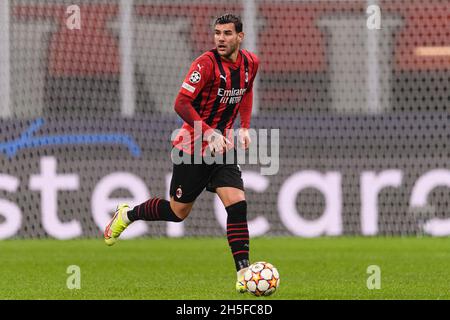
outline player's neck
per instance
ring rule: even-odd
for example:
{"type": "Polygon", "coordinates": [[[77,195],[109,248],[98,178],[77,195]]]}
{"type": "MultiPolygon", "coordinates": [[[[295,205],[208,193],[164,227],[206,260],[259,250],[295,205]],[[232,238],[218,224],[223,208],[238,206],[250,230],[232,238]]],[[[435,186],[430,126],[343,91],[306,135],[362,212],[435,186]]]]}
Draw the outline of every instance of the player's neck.
{"type": "Polygon", "coordinates": [[[221,56],[222,59],[228,62],[232,63],[236,63],[236,62],[238,59],[239,53],[239,49],[237,50],[228,56],[224,57],[226,56],[221,56]]]}

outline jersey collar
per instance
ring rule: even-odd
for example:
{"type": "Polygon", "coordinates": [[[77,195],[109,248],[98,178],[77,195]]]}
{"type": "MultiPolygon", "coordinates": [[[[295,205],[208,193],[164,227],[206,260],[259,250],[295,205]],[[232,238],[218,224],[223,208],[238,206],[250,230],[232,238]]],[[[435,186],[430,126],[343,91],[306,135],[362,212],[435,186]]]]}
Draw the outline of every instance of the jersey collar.
{"type": "Polygon", "coordinates": [[[237,60],[236,58],[236,62],[233,63],[229,61],[225,60],[221,58],[221,62],[225,65],[230,67],[237,68],[241,65],[242,61],[242,54],[241,50],[239,50],[237,60]]]}

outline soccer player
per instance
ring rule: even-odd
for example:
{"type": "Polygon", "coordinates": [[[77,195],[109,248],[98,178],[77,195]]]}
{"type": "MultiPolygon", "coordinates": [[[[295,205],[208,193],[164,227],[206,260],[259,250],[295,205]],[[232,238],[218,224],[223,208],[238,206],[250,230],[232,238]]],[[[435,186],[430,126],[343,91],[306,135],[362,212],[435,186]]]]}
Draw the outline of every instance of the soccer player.
{"type": "MultiPolygon", "coordinates": [[[[175,102],[175,111],[185,122],[173,142],[172,159],[174,154],[180,156],[188,154],[192,159],[196,151],[195,145],[199,138],[202,156],[208,151],[214,155],[225,157],[228,152],[236,152],[232,141],[227,136],[228,129],[232,128],[239,111],[241,122],[238,138],[240,146],[247,149],[251,141],[248,129],[250,125],[252,105],[252,86],[258,69],[259,61],[255,54],[239,48],[244,38],[242,20],[231,13],[218,17],[214,25],[214,34],[215,48],[202,54],[192,64],[189,71],[182,84],[175,102]],[[200,129],[204,139],[194,132],[195,127],[200,129]]],[[[127,204],[120,204],[112,219],[105,229],[104,238],[107,245],[113,245],[128,225],[136,220],[181,222],[188,216],[196,199],[205,188],[209,191],[217,193],[227,211],[227,236],[237,271],[236,289],[240,292],[245,292],[243,276],[249,265],[249,235],[247,221],[247,205],[240,168],[235,157],[232,163],[225,162],[208,164],[202,159],[200,163],[187,162],[173,165],[173,173],[170,188],[170,201],[159,198],[153,198],[131,209],[127,204]]]]}

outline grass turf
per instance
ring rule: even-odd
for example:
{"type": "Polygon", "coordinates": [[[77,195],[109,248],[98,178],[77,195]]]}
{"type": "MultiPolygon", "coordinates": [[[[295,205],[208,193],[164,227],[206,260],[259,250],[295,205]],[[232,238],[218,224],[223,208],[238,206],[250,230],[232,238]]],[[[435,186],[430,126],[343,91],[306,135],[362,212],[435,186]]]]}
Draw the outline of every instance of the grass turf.
{"type": "Polygon", "coordinates": [[[0,241],[0,269],[2,280],[0,287],[0,299],[169,299],[174,300],[197,299],[349,299],[450,299],[450,238],[325,238],[305,239],[290,237],[286,238],[256,238],[251,240],[251,261],[264,260],[273,263],[280,271],[281,281],[279,290],[271,297],[258,298],[248,294],[239,294],[234,291],[235,277],[234,264],[225,238],[195,238],[169,239],[165,238],[119,241],[114,247],[108,247],[100,240],[74,240],[68,241],[46,240],[12,240],[0,241]],[[69,275],[65,272],[70,264],[81,267],[81,289],[69,290],[65,284],[69,275]],[[378,265],[381,269],[381,290],[369,290],[366,285],[367,278],[371,275],[366,273],[368,265],[378,265]]]}

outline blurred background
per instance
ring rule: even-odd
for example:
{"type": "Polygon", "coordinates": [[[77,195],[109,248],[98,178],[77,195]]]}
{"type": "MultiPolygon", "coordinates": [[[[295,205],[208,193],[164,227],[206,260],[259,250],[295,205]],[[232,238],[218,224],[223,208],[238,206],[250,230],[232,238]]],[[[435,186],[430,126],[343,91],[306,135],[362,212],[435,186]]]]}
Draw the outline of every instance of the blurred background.
{"type": "MultiPolygon", "coordinates": [[[[242,17],[246,34],[243,47],[258,54],[261,62],[255,88],[252,129],[280,129],[278,174],[268,176],[260,175],[260,165],[241,165],[249,206],[250,232],[252,236],[292,235],[306,237],[329,235],[449,235],[450,138],[450,0],[333,1],[231,0],[227,1],[77,0],[1,0],[0,5],[0,238],[58,238],[99,237],[118,203],[125,200],[135,206],[152,196],[167,197],[171,174],[171,132],[183,124],[173,110],[173,102],[192,61],[205,51],[214,47],[212,27],[215,17],[231,11],[242,17]]],[[[224,235],[225,210],[213,194],[204,192],[197,201],[189,218],[182,223],[136,223],[126,231],[126,237],[224,235]]]]}

